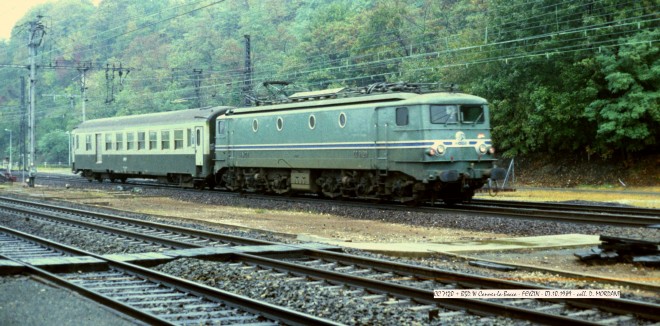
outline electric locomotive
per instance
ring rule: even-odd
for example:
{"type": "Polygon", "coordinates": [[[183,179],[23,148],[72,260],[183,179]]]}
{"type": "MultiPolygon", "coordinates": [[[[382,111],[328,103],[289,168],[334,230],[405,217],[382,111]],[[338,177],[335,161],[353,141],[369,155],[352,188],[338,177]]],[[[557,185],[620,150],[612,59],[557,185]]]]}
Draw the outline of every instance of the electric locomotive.
{"type": "Polygon", "coordinates": [[[232,190],[276,193],[303,192],[317,193],[329,197],[343,197],[367,199],[386,199],[410,202],[440,199],[447,203],[452,203],[470,200],[489,178],[501,179],[506,171],[495,166],[494,150],[491,139],[488,105],[485,99],[475,96],[452,92],[424,92],[418,84],[377,84],[356,93],[342,88],[315,92],[300,92],[287,97],[286,103],[231,109],[217,118],[215,150],[215,183],[232,190]]]}

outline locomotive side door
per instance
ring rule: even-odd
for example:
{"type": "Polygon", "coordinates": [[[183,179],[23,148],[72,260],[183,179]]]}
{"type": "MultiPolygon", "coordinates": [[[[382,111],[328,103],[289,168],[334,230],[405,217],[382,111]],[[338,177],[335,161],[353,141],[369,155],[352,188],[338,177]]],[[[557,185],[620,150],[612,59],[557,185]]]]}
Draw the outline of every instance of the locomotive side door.
{"type": "Polygon", "coordinates": [[[223,167],[228,165],[231,157],[230,144],[230,139],[231,133],[229,129],[229,125],[230,119],[218,119],[216,129],[216,138],[215,159],[220,162],[218,167],[223,167]]]}
{"type": "Polygon", "coordinates": [[[375,115],[374,113],[375,120],[374,124],[376,133],[375,138],[375,159],[373,162],[373,168],[379,170],[380,175],[386,175],[389,168],[389,164],[388,149],[390,137],[390,126],[392,122],[392,108],[375,108],[375,115]]]}
{"type": "Polygon", "coordinates": [[[204,139],[203,134],[204,136],[203,127],[201,126],[196,126],[195,129],[194,140],[195,158],[195,162],[196,166],[203,166],[204,164],[204,139]]]}

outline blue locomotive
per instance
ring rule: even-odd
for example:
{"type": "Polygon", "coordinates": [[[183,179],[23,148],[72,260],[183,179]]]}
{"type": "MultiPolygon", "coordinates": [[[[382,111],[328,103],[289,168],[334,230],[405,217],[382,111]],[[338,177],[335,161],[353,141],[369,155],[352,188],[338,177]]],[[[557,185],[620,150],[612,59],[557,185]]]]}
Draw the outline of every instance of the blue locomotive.
{"type": "Polygon", "coordinates": [[[501,179],[506,171],[495,166],[487,101],[479,97],[453,92],[426,92],[415,84],[380,84],[357,91],[342,88],[292,94],[280,103],[241,108],[221,107],[96,120],[83,123],[75,131],[74,170],[91,180],[123,180],[134,177],[153,178],[183,186],[206,187],[222,187],[230,190],[284,194],[293,192],[316,193],[324,196],[369,199],[386,199],[404,202],[414,202],[438,199],[450,203],[469,200],[489,179],[501,179]]]}

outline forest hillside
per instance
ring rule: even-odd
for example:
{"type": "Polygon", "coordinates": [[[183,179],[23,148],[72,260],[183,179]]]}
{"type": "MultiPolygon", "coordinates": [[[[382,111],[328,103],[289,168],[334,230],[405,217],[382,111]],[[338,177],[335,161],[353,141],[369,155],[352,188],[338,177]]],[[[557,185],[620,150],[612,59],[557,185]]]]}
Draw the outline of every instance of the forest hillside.
{"type": "MultiPolygon", "coordinates": [[[[11,39],[0,43],[0,128],[14,131],[15,139],[20,139],[26,103],[24,83],[28,83],[29,43],[34,42],[37,55],[36,130],[38,162],[67,162],[67,132],[81,122],[83,101],[86,119],[218,105],[243,105],[245,83],[254,85],[254,97],[263,95],[262,81],[290,81],[300,88],[312,90],[340,86],[363,86],[379,81],[459,84],[461,91],[487,98],[491,104],[494,143],[503,157],[515,157],[542,153],[610,160],[630,160],[658,152],[658,136],[660,132],[660,28],[660,3],[652,0],[621,1],[607,0],[549,1],[545,0],[428,0],[410,1],[388,0],[154,0],[150,1],[102,0],[96,6],[89,0],[58,0],[33,8],[14,28],[11,39]],[[252,73],[246,81],[246,35],[249,35],[252,73]]],[[[9,137],[0,137],[7,157],[9,137]]],[[[15,152],[21,142],[15,141],[15,152]]]]}

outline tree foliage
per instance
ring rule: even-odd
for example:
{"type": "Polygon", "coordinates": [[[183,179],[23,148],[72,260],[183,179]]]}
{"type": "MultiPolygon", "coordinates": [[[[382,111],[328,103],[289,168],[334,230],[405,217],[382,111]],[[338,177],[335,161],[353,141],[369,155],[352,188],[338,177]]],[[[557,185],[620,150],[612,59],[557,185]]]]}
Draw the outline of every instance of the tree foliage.
{"type": "MultiPolygon", "coordinates": [[[[60,0],[35,7],[17,23],[10,40],[0,42],[0,63],[18,66],[0,68],[0,128],[11,128],[18,139],[22,113],[20,76],[26,76],[28,23],[40,15],[47,28],[38,59],[37,132],[40,160],[62,159],[61,153],[50,153],[52,148],[64,151],[50,141],[67,141],[63,130],[72,130],[81,120],[80,68],[87,64],[86,79],[87,94],[86,111],[87,119],[219,105],[243,105],[245,34],[251,37],[254,88],[268,80],[287,80],[309,90],[331,86],[360,86],[379,81],[396,81],[458,83],[463,91],[482,96],[491,101],[494,141],[506,157],[538,152],[598,154],[607,157],[657,151],[660,120],[658,90],[660,75],[658,47],[657,5],[652,1],[583,0],[564,2],[546,0],[404,1],[297,0],[275,1],[241,0],[214,1],[168,0],[153,1],[103,0],[95,7],[90,0],[60,0]]],[[[257,89],[257,95],[267,94],[263,89],[257,89]]]]}

